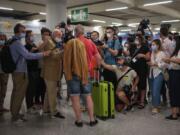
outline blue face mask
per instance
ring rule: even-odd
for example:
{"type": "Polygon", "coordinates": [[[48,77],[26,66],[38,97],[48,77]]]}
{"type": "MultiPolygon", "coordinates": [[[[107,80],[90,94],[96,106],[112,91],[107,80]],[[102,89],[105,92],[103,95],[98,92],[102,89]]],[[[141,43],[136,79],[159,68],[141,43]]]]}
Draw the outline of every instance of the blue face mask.
{"type": "Polygon", "coordinates": [[[0,40],[0,45],[4,45],[5,44],[5,40],[0,40]]]}
{"type": "Polygon", "coordinates": [[[157,46],[156,45],[152,45],[151,48],[152,51],[157,51],[157,46]]]}
{"type": "Polygon", "coordinates": [[[148,45],[151,45],[151,41],[148,41],[148,45]]]}
{"type": "Polygon", "coordinates": [[[122,64],[117,64],[117,67],[120,69],[122,69],[124,65],[122,64]]]}

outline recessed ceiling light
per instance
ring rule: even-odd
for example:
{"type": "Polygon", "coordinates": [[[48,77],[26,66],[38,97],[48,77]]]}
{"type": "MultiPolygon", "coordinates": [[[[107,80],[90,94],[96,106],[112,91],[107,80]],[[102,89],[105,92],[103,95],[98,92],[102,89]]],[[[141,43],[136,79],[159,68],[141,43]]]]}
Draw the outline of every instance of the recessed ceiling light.
{"type": "Polygon", "coordinates": [[[15,9],[12,8],[2,7],[0,7],[1,10],[7,10],[11,11],[15,9]]]}
{"type": "Polygon", "coordinates": [[[120,31],[125,32],[131,31],[131,29],[123,29],[120,31]]]}
{"type": "Polygon", "coordinates": [[[47,15],[47,13],[43,12],[38,13],[42,15],[47,15]]]}
{"type": "Polygon", "coordinates": [[[151,6],[164,4],[172,3],[174,1],[171,0],[166,1],[156,2],[144,4],[145,8],[147,6],[151,6]]]}
{"type": "Polygon", "coordinates": [[[112,25],[119,26],[124,25],[121,23],[112,22],[112,25]]]}
{"type": "Polygon", "coordinates": [[[94,22],[102,23],[106,23],[106,21],[98,20],[91,20],[94,22]]]}
{"type": "Polygon", "coordinates": [[[165,20],[167,21],[162,21],[162,23],[171,23],[176,22],[180,22],[180,20],[165,20]]]}
{"type": "Polygon", "coordinates": [[[118,7],[120,8],[115,8],[107,9],[104,11],[110,11],[121,10],[128,9],[128,7],[118,7]]]}

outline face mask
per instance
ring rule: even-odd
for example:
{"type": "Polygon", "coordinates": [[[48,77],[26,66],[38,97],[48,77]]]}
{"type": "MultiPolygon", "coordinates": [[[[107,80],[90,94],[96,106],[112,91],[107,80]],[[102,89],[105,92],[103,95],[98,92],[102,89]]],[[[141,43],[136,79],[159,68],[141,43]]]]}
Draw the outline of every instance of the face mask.
{"type": "Polygon", "coordinates": [[[35,40],[33,36],[31,36],[30,39],[31,42],[34,42],[35,40]]]}
{"type": "Polygon", "coordinates": [[[113,36],[109,33],[107,33],[107,37],[110,38],[113,36]]]}
{"type": "Polygon", "coordinates": [[[95,39],[92,41],[97,42],[98,42],[98,39],[95,39]]]}
{"type": "Polygon", "coordinates": [[[157,47],[158,46],[154,45],[152,46],[151,47],[152,52],[153,51],[157,51],[157,47]]]}
{"type": "Polygon", "coordinates": [[[148,45],[151,45],[151,41],[148,41],[148,45]]]}
{"type": "Polygon", "coordinates": [[[135,40],[135,44],[139,45],[139,41],[137,40],[135,40]]]}
{"type": "Polygon", "coordinates": [[[5,40],[0,40],[0,45],[4,45],[5,44],[5,40]]]}
{"type": "Polygon", "coordinates": [[[21,38],[21,44],[24,45],[26,44],[25,39],[26,38],[21,38]]]}
{"type": "Polygon", "coordinates": [[[25,38],[25,33],[21,33],[20,36],[20,38],[25,38]]]}
{"type": "Polygon", "coordinates": [[[58,43],[62,41],[61,38],[56,37],[54,40],[58,43]]]}
{"type": "Polygon", "coordinates": [[[121,69],[122,69],[124,65],[122,64],[117,64],[118,68],[121,69]]]}

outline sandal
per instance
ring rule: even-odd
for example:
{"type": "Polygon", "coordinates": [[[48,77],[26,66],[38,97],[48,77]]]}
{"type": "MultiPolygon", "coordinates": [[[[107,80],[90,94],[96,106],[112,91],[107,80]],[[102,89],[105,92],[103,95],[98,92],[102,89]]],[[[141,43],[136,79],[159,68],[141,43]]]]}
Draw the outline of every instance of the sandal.
{"type": "Polygon", "coordinates": [[[75,125],[78,127],[83,127],[83,123],[81,122],[75,121],[75,125]]]}
{"type": "Polygon", "coordinates": [[[144,103],[142,103],[138,105],[138,109],[144,109],[145,107],[144,103]]]}

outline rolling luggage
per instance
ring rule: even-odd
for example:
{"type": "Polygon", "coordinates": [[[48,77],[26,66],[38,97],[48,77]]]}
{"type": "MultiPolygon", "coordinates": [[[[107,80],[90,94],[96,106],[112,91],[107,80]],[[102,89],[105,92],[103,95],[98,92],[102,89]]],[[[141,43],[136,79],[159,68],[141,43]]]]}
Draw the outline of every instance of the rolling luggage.
{"type": "Polygon", "coordinates": [[[101,81],[94,81],[93,86],[92,95],[94,103],[94,112],[95,116],[103,120],[105,120],[109,118],[115,118],[115,111],[114,94],[114,87],[112,83],[111,82],[101,81]]]}

